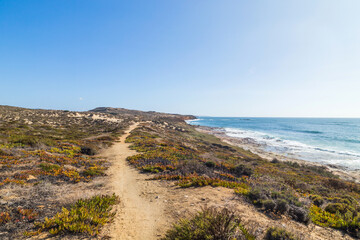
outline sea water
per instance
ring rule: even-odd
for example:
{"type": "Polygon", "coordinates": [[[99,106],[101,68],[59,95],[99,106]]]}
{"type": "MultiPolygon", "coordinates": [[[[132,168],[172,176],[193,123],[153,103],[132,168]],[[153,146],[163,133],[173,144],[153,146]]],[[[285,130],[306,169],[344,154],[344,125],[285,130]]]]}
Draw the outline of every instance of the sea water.
{"type": "Polygon", "coordinates": [[[360,119],[321,118],[248,118],[226,117],[199,117],[197,119],[188,121],[189,124],[221,128],[228,136],[240,138],[251,138],[261,146],[266,151],[278,153],[290,157],[327,164],[337,165],[351,169],[360,169],[360,119]]]}

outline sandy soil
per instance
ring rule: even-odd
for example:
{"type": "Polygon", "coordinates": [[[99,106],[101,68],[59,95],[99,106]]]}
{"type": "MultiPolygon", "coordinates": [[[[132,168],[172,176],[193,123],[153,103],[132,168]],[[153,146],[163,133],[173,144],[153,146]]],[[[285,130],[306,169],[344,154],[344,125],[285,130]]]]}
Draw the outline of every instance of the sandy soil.
{"type": "Polygon", "coordinates": [[[294,233],[300,240],[326,240],[330,239],[335,240],[348,240],[353,238],[336,230],[328,228],[322,228],[311,223],[307,226],[284,217],[277,219],[272,218],[260,212],[251,204],[247,202],[242,198],[235,195],[233,190],[219,187],[215,188],[209,186],[200,188],[190,188],[184,189],[168,184],[168,190],[159,196],[163,201],[167,207],[165,213],[171,222],[175,221],[179,218],[187,217],[205,207],[225,207],[236,210],[238,215],[242,218],[242,223],[256,235],[256,239],[263,240],[266,230],[270,227],[276,226],[287,230],[294,233]]]}
{"type": "Polygon", "coordinates": [[[256,239],[262,239],[267,228],[274,226],[282,227],[293,232],[302,239],[353,239],[336,230],[323,228],[310,224],[306,226],[284,217],[280,219],[274,219],[256,210],[254,206],[245,201],[243,198],[236,196],[231,189],[207,187],[197,188],[179,188],[173,182],[165,181],[154,181],[148,180],[153,175],[142,174],[131,166],[126,161],[126,157],[137,153],[129,149],[129,144],[124,142],[130,131],[134,129],[139,124],[134,124],[129,129],[113,146],[105,151],[102,155],[108,158],[112,163],[112,167],[108,170],[109,180],[107,184],[110,191],[115,192],[120,198],[120,203],[117,207],[117,214],[114,221],[104,232],[105,235],[111,236],[112,239],[122,239],[126,240],[145,239],[149,240],[160,239],[165,233],[179,218],[188,217],[205,207],[227,207],[237,210],[240,217],[245,225],[256,233],[256,239]]]}
{"type": "MultiPolygon", "coordinates": [[[[98,114],[90,113],[73,113],[68,115],[71,117],[78,118],[92,118],[94,120],[105,120],[111,122],[122,122],[123,120],[118,118],[114,118],[107,116],[98,114]]],[[[55,116],[57,116],[56,114],[55,116]]]]}

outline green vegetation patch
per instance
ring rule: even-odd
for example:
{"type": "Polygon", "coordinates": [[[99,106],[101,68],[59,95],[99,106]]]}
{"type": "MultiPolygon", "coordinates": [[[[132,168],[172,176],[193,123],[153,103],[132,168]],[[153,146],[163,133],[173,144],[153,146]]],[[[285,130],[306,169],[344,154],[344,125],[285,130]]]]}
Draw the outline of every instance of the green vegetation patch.
{"type": "Polygon", "coordinates": [[[342,230],[357,238],[360,238],[360,231],[359,233],[360,225],[360,215],[358,211],[350,211],[346,205],[342,204],[335,204],[333,205],[329,205],[330,209],[325,208],[325,210],[315,205],[310,208],[310,215],[313,222],[318,225],[326,227],[330,227],[342,230]]]}
{"type": "Polygon", "coordinates": [[[91,167],[90,167],[85,170],[81,173],[84,173],[82,174],[88,177],[98,176],[100,175],[104,175],[104,169],[106,168],[102,167],[96,165],[91,167]]]}
{"type": "MultiPolygon", "coordinates": [[[[220,186],[236,189],[240,188],[245,189],[249,188],[245,178],[252,174],[252,168],[245,163],[239,164],[228,163],[225,161],[218,163],[212,161],[208,161],[200,156],[206,152],[207,145],[204,145],[204,149],[200,149],[197,144],[203,145],[203,138],[196,136],[197,140],[196,144],[189,142],[190,136],[179,136],[179,133],[169,131],[165,134],[158,133],[151,128],[143,126],[131,132],[130,136],[125,141],[132,144],[131,148],[141,153],[127,158],[128,161],[139,169],[144,172],[149,172],[159,174],[153,179],[180,180],[177,184],[181,187],[198,187],[211,185],[215,187],[220,186]]],[[[215,138],[216,143],[213,143],[215,148],[219,148],[224,155],[230,147],[219,144],[215,138]]],[[[236,158],[241,160],[242,155],[236,158]]],[[[233,158],[231,162],[235,161],[233,158]]]]}
{"type": "Polygon", "coordinates": [[[57,165],[57,164],[41,163],[39,166],[41,169],[47,172],[55,171],[61,169],[61,166],[57,165]]]}
{"type": "Polygon", "coordinates": [[[47,230],[51,235],[56,235],[68,233],[73,234],[79,234],[79,233],[93,236],[98,234],[101,227],[112,220],[115,214],[112,210],[112,206],[118,202],[118,198],[114,193],[112,196],[108,195],[95,196],[89,199],[80,199],[73,205],[68,208],[63,207],[61,212],[58,212],[53,218],[45,218],[44,222],[35,223],[38,230],[34,232],[25,232],[26,236],[36,235],[47,230]]]}
{"type": "Polygon", "coordinates": [[[230,239],[237,240],[243,239],[250,240],[255,240],[255,238],[241,223],[240,219],[236,216],[235,212],[230,210],[226,208],[221,209],[211,208],[206,208],[199,212],[189,219],[182,219],[169,230],[163,240],[187,240],[191,239],[196,240],[226,240],[230,239]]]}
{"type": "Polygon", "coordinates": [[[265,240],[298,240],[298,238],[297,238],[291,233],[282,228],[274,227],[272,227],[268,229],[265,236],[265,240]]]}

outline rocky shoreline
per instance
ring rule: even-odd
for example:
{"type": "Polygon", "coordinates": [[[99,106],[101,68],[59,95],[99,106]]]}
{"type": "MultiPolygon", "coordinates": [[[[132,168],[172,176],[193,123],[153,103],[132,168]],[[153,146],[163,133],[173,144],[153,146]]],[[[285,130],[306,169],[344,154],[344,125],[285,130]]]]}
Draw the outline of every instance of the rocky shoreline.
{"type": "Polygon", "coordinates": [[[315,166],[321,166],[326,168],[333,173],[343,179],[349,181],[360,183],[360,170],[351,170],[345,167],[336,165],[329,164],[325,164],[317,163],[299,159],[294,156],[287,156],[283,154],[276,153],[267,151],[264,150],[266,145],[258,143],[255,139],[249,138],[242,138],[232,137],[228,136],[222,128],[211,127],[201,126],[196,126],[196,130],[200,132],[211,134],[217,137],[222,140],[222,141],[231,145],[237,146],[256,154],[265,159],[271,161],[274,159],[281,161],[287,161],[296,162],[300,164],[310,165],[315,166]]]}

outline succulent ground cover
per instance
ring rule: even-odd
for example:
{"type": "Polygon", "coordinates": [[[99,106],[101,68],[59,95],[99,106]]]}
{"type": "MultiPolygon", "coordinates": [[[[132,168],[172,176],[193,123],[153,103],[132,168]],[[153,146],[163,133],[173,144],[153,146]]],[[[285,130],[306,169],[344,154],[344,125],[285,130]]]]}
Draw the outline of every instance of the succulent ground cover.
{"type": "Polygon", "coordinates": [[[111,219],[110,205],[117,201],[115,196],[99,196],[84,200],[73,199],[62,201],[70,191],[74,191],[82,184],[92,188],[93,193],[102,194],[101,186],[97,187],[91,184],[94,180],[102,177],[109,164],[106,160],[93,156],[99,149],[109,146],[128,127],[131,117],[111,116],[107,114],[77,113],[66,111],[34,110],[0,106],[0,239],[18,239],[25,238],[24,232],[33,233],[48,232],[52,234],[71,234],[96,235],[100,227],[111,219]],[[89,224],[88,219],[92,219],[89,224]]]}
{"type": "Polygon", "coordinates": [[[25,232],[24,235],[29,236],[36,235],[46,230],[53,235],[64,234],[68,233],[75,234],[85,234],[93,236],[99,234],[100,228],[113,219],[115,212],[112,212],[112,206],[118,202],[118,197],[114,195],[111,196],[107,195],[100,195],[87,199],[81,199],[79,200],[68,208],[63,207],[61,211],[51,218],[45,218],[44,222],[35,223],[37,230],[32,232],[25,232]]]}
{"type": "Polygon", "coordinates": [[[158,121],[145,124],[133,131],[126,141],[132,144],[132,149],[137,150],[138,154],[128,158],[129,162],[144,172],[150,172],[154,174],[153,179],[174,180],[179,187],[200,187],[210,185],[216,187],[220,186],[234,189],[235,193],[245,198],[259,209],[273,219],[281,218],[285,215],[296,221],[306,224],[312,222],[320,226],[329,227],[341,230],[356,238],[360,237],[360,210],[359,206],[360,192],[360,185],[340,179],[323,167],[304,165],[292,162],[282,162],[275,159],[270,162],[240,148],[225,144],[213,136],[197,132],[194,127],[186,125],[183,121],[158,121]]]}

